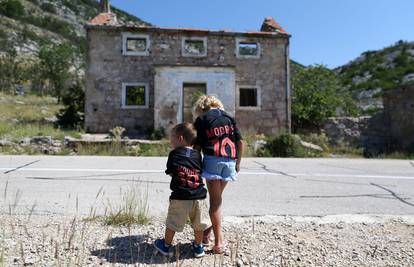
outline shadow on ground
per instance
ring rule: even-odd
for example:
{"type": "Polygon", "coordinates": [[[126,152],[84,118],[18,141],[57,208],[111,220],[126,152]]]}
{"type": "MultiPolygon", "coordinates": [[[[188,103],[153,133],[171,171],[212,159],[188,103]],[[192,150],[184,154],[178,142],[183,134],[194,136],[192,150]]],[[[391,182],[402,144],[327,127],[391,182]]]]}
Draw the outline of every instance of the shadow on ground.
{"type": "Polygon", "coordinates": [[[182,260],[193,258],[191,244],[179,244],[173,247],[174,255],[173,257],[165,257],[158,253],[154,247],[153,242],[149,240],[148,236],[142,235],[137,236],[130,236],[116,237],[108,240],[107,244],[110,248],[91,251],[91,254],[110,263],[133,264],[139,263],[144,264],[163,264],[176,262],[182,260]]]}

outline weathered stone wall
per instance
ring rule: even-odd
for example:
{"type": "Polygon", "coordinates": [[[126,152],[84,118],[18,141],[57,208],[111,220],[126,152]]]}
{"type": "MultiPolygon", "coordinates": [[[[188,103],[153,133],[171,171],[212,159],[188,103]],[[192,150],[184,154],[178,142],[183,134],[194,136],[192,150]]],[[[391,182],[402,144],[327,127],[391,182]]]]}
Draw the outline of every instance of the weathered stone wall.
{"type": "Polygon", "coordinates": [[[350,117],[331,118],[327,120],[324,125],[324,131],[329,138],[332,144],[335,145],[342,141],[346,142],[353,146],[359,147],[363,147],[365,155],[369,156],[379,154],[395,151],[414,151],[414,86],[405,86],[400,88],[385,91],[383,97],[384,111],[371,117],[360,117],[356,118],[350,117]]]}
{"type": "MultiPolygon", "coordinates": [[[[154,107],[155,103],[154,86],[156,69],[162,67],[170,67],[177,66],[214,68],[222,67],[235,69],[235,87],[247,85],[260,87],[261,108],[238,109],[235,102],[233,109],[240,127],[245,131],[258,133],[273,134],[283,130],[288,130],[290,125],[289,94],[287,90],[289,76],[288,71],[288,37],[269,35],[247,35],[212,32],[188,32],[150,28],[102,27],[89,27],[88,32],[88,42],[89,46],[88,59],[86,102],[85,113],[85,124],[87,132],[107,132],[115,126],[121,126],[127,129],[129,133],[136,132],[141,133],[154,126],[154,107]],[[121,109],[122,82],[140,82],[149,83],[149,109],[121,109]],[[122,32],[149,34],[151,42],[149,56],[122,56],[122,32]],[[190,36],[207,37],[207,57],[183,57],[181,52],[182,36],[190,36]],[[236,57],[236,39],[241,37],[256,40],[260,43],[261,57],[257,59],[241,59],[236,57]]],[[[171,114],[172,121],[176,121],[176,114],[171,114]]],[[[225,88],[225,90],[237,90],[234,88],[225,88]]]]}
{"type": "Polygon", "coordinates": [[[406,86],[396,89],[384,91],[383,102],[384,100],[384,111],[385,119],[389,128],[390,142],[391,147],[395,149],[401,149],[414,152],[414,85],[406,86]]]}

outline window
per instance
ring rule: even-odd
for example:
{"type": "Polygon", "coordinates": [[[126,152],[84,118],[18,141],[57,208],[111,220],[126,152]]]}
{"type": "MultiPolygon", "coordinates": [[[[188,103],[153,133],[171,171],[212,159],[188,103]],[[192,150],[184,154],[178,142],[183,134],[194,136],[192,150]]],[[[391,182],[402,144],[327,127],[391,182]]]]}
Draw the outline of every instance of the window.
{"type": "Polygon", "coordinates": [[[260,58],[260,44],[257,42],[253,40],[243,39],[237,39],[236,53],[238,58],[260,58]]]}
{"type": "Polygon", "coordinates": [[[123,33],[123,54],[125,55],[140,56],[148,56],[149,54],[150,40],[148,35],[139,35],[127,33],[123,33]]]}
{"type": "Polygon", "coordinates": [[[244,87],[240,87],[239,90],[239,95],[238,104],[239,108],[250,109],[259,109],[261,104],[260,91],[261,90],[257,87],[250,86],[246,86],[244,87]]]}
{"type": "Polygon", "coordinates": [[[148,88],[148,84],[144,83],[123,83],[122,90],[122,108],[130,109],[139,108],[148,108],[148,94],[149,96],[148,88]]]}
{"type": "Polygon", "coordinates": [[[203,57],[207,56],[207,38],[191,37],[187,37],[189,38],[183,38],[182,45],[182,55],[188,57],[203,57]]]}

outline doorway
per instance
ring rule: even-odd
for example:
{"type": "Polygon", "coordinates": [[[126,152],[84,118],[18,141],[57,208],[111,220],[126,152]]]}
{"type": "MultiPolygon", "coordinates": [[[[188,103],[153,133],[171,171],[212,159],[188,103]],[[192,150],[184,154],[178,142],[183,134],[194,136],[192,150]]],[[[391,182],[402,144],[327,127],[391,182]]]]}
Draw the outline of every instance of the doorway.
{"type": "Polygon", "coordinates": [[[193,118],[193,108],[195,103],[200,96],[206,94],[206,91],[207,87],[206,83],[183,83],[183,122],[188,122],[193,123],[195,118],[193,118]]]}

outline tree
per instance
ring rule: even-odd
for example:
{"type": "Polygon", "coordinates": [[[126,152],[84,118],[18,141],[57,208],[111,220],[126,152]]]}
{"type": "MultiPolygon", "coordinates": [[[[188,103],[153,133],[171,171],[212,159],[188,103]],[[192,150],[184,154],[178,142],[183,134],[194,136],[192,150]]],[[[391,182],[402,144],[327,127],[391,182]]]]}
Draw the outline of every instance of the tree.
{"type": "Polygon", "coordinates": [[[70,87],[64,94],[62,98],[62,102],[64,106],[64,108],[60,110],[57,116],[57,121],[56,126],[63,128],[70,129],[79,129],[83,127],[84,117],[85,94],[84,93],[83,86],[78,82],[70,87]]]}
{"type": "Polygon", "coordinates": [[[296,73],[292,78],[292,124],[294,131],[302,129],[317,129],[321,127],[324,120],[328,118],[336,115],[338,110],[342,110],[346,114],[351,114],[355,113],[355,107],[349,93],[343,89],[341,84],[336,74],[332,71],[321,65],[317,65],[306,68],[298,69],[296,73]]]}
{"type": "Polygon", "coordinates": [[[48,80],[52,86],[53,91],[58,100],[59,104],[63,93],[66,88],[67,83],[73,75],[71,68],[75,67],[75,62],[76,56],[75,49],[69,44],[63,43],[61,44],[48,44],[44,45],[40,48],[38,56],[40,60],[40,65],[43,79],[48,80]]]}
{"type": "Polygon", "coordinates": [[[15,85],[22,82],[24,78],[25,74],[25,70],[22,62],[16,50],[13,45],[10,45],[7,50],[4,54],[0,56],[0,90],[5,91],[10,93],[14,93],[15,85]]]}
{"type": "Polygon", "coordinates": [[[13,18],[22,18],[25,14],[25,10],[23,5],[17,0],[8,0],[0,2],[0,13],[8,17],[13,18]]]}

